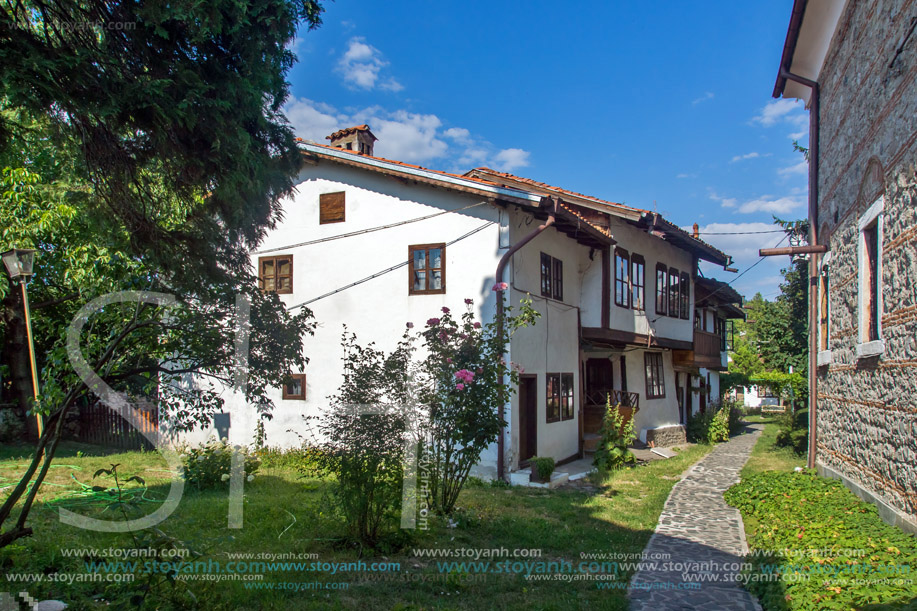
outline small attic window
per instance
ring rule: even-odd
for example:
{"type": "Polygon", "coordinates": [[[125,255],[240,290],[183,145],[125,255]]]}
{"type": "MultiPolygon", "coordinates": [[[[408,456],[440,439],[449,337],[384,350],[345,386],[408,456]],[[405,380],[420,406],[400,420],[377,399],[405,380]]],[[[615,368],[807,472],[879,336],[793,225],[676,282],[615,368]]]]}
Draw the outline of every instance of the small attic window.
{"type": "Polygon", "coordinates": [[[319,204],[320,219],[319,220],[320,224],[343,222],[345,221],[345,192],[341,192],[325,193],[321,194],[319,204]]]}

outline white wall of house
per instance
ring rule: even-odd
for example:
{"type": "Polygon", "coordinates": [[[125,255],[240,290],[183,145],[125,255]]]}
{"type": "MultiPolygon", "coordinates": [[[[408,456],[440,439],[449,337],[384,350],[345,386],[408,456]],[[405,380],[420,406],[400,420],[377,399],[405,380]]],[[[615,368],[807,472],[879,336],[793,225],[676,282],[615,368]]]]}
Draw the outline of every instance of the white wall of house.
{"type": "MultiPolygon", "coordinates": [[[[584,293],[595,288],[591,271],[597,268],[601,274],[601,252],[595,251],[593,261],[588,258],[589,248],[578,243],[553,228],[548,228],[515,254],[506,280],[512,287],[507,304],[517,307],[520,300],[530,293],[533,307],[542,315],[533,327],[520,330],[511,340],[511,360],[524,368],[526,374],[537,374],[537,455],[563,460],[579,452],[579,410],[580,404],[579,331],[578,308],[586,301],[601,301],[601,282],[599,274],[598,292],[584,300],[584,293]],[[547,423],[546,373],[572,373],[574,377],[574,415],[572,419],[547,423]],[[541,252],[563,261],[563,301],[541,296],[541,252]]],[[[529,215],[517,210],[511,216],[510,237],[514,245],[538,226],[529,215]]],[[[518,448],[519,412],[517,393],[512,399],[511,448],[518,448]]],[[[508,456],[511,467],[518,465],[518,456],[508,456]]]]}
{"type": "MultiPolygon", "coordinates": [[[[384,176],[328,162],[320,162],[318,166],[306,165],[300,174],[295,195],[283,205],[283,221],[264,239],[259,251],[284,247],[271,255],[293,254],[293,294],[278,295],[286,307],[297,305],[407,260],[409,245],[449,242],[491,221],[491,226],[451,246],[446,247],[446,294],[409,295],[409,272],[406,266],[309,305],[318,324],[314,336],[305,337],[307,389],[306,400],[283,400],[280,388],[272,392],[275,405],[272,419],[265,424],[268,445],[296,446],[307,432],[303,417],[319,415],[328,404],[327,397],[337,391],[342,380],[342,350],[340,340],[344,327],[356,334],[360,344],[376,343],[377,348],[392,350],[410,321],[420,331],[427,319],[440,316],[442,307],[449,307],[456,316],[465,310],[464,298],[473,299],[475,314],[485,322],[492,320],[495,311],[494,272],[502,252],[499,248],[499,209],[487,204],[456,213],[367,234],[300,247],[287,246],[469,206],[482,200],[478,196],[422,185],[407,185],[384,176]],[[339,191],[345,192],[345,222],[319,224],[319,195],[339,191]]],[[[227,404],[232,416],[231,439],[234,443],[251,443],[256,423],[254,412],[230,394],[227,404]]],[[[256,266],[260,255],[252,255],[252,262],[256,266]]]]}
{"type": "Polygon", "coordinates": [[[693,305],[694,301],[693,256],[688,252],[675,247],[664,240],[637,229],[620,219],[612,218],[610,230],[617,242],[617,246],[628,251],[630,255],[639,254],[645,258],[645,309],[641,311],[614,305],[614,253],[612,248],[611,259],[611,277],[610,324],[611,328],[679,340],[693,341],[693,305]],[[671,317],[656,312],[655,288],[657,263],[662,263],[681,272],[687,272],[692,278],[689,295],[689,315],[687,320],[671,317]]]}
{"type": "Polygon", "coordinates": [[[744,388],[744,406],[748,408],[755,408],[769,406],[778,406],[780,403],[779,398],[775,397],[763,397],[765,393],[763,387],[752,385],[744,388]]]}

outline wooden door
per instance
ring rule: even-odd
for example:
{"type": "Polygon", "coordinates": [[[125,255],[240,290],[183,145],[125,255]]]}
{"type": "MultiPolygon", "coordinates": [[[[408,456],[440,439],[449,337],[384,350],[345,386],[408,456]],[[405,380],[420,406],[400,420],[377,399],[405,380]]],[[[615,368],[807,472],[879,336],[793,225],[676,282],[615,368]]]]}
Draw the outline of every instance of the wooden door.
{"type": "Polygon", "coordinates": [[[520,463],[528,460],[537,454],[537,375],[521,375],[519,383],[519,456],[520,463]]]}

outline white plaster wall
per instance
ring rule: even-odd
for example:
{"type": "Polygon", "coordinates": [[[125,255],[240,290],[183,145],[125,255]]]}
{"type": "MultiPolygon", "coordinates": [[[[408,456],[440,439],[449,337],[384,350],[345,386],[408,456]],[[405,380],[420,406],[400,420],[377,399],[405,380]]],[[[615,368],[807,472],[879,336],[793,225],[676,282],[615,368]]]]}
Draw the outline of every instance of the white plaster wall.
{"type": "MultiPolygon", "coordinates": [[[[579,333],[578,312],[585,278],[589,282],[596,267],[601,273],[601,255],[597,250],[592,261],[588,259],[589,248],[579,244],[553,228],[548,228],[514,255],[508,279],[512,286],[509,303],[515,307],[526,294],[531,294],[534,308],[542,315],[533,327],[522,329],[514,335],[511,341],[511,360],[523,367],[526,374],[537,374],[537,454],[561,460],[579,452],[579,416],[580,402],[579,333]],[[546,423],[546,373],[574,373],[574,419],[546,423]],[[540,257],[541,251],[563,261],[563,302],[540,297],[540,257]]],[[[516,243],[538,226],[538,221],[526,223],[525,214],[517,211],[511,218],[510,234],[512,243],[516,243]]],[[[512,400],[513,405],[511,427],[512,448],[518,448],[518,394],[512,400]]],[[[514,454],[507,458],[514,469],[518,464],[518,457],[514,454]]]]}
{"type": "Polygon", "coordinates": [[[673,367],[672,354],[671,350],[649,350],[637,349],[625,351],[628,391],[640,393],[640,408],[636,415],[634,423],[641,440],[645,442],[647,429],[679,424],[677,397],[675,391],[675,371],[673,367]],[[646,388],[645,352],[658,352],[662,354],[665,396],[660,398],[647,399],[646,388]]]}
{"type": "Polygon", "coordinates": [[[652,329],[654,336],[687,341],[693,341],[693,312],[689,311],[689,319],[685,320],[657,314],[655,308],[655,276],[657,263],[663,263],[670,268],[674,267],[680,272],[688,272],[692,278],[689,295],[689,307],[694,308],[693,256],[689,253],[673,246],[662,239],[652,236],[629,225],[623,220],[612,218],[610,229],[619,247],[628,251],[631,255],[635,253],[643,256],[645,260],[645,311],[639,311],[614,305],[614,254],[612,249],[611,258],[611,305],[610,328],[648,334],[652,329]]]}
{"type": "MultiPolygon", "coordinates": [[[[278,296],[288,306],[299,304],[407,260],[409,245],[451,241],[491,220],[495,224],[446,249],[446,294],[437,295],[408,295],[408,267],[406,266],[309,305],[318,324],[315,335],[304,339],[304,354],[310,359],[303,372],[307,374],[307,400],[282,400],[280,389],[273,390],[273,419],[265,423],[268,445],[293,446],[301,443],[297,434],[306,435],[304,415],[319,415],[342,382],[342,351],[340,340],[345,323],[349,331],[356,333],[361,346],[374,341],[379,349],[392,350],[409,321],[420,331],[428,318],[440,316],[443,305],[459,315],[465,310],[464,298],[472,298],[479,321],[493,320],[495,302],[492,290],[496,265],[503,251],[498,250],[498,209],[487,204],[468,210],[385,230],[309,246],[284,248],[274,254],[293,254],[293,294],[278,296]]],[[[259,250],[264,250],[365,229],[476,204],[481,198],[422,185],[409,185],[375,174],[327,162],[302,169],[294,198],[284,204],[284,219],[266,238],[259,250]],[[319,194],[337,191],[346,192],[346,222],[319,225],[319,194]]],[[[234,443],[251,443],[256,423],[253,413],[239,398],[231,397],[227,404],[232,414],[232,437],[234,443]]],[[[258,254],[251,258],[256,265],[258,254]]]]}

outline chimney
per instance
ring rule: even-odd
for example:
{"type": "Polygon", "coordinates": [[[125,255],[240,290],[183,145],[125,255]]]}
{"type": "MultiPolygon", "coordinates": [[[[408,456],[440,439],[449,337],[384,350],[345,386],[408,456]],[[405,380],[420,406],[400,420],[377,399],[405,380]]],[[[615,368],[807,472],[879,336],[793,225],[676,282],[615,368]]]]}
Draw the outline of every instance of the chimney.
{"type": "Polygon", "coordinates": [[[698,223],[695,222],[693,225],[693,237],[696,239],[700,238],[699,237],[699,227],[698,223]]]}
{"type": "Polygon", "coordinates": [[[350,127],[339,130],[326,137],[330,142],[331,146],[344,149],[371,156],[373,155],[373,144],[377,139],[372,133],[368,125],[364,124],[358,126],[350,127]]]}

